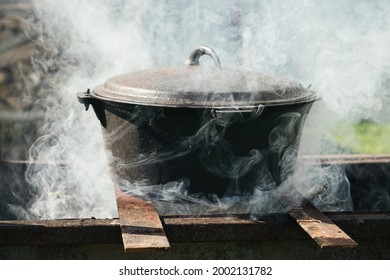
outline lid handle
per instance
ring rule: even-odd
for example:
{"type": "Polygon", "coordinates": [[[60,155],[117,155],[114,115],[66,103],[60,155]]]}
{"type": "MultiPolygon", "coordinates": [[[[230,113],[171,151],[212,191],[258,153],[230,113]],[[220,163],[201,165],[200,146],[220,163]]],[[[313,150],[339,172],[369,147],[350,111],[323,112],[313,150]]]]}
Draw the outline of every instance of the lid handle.
{"type": "Polygon", "coordinates": [[[194,49],[187,60],[185,64],[191,66],[195,66],[199,65],[199,58],[204,55],[206,55],[210,56],[213,60],[215,64],[216,68],[219,68],[217,69],[221,70],[221,64],[219,58],[213,49],[210,48],[206,46],[199,46],[198,48],[194,49]]]}

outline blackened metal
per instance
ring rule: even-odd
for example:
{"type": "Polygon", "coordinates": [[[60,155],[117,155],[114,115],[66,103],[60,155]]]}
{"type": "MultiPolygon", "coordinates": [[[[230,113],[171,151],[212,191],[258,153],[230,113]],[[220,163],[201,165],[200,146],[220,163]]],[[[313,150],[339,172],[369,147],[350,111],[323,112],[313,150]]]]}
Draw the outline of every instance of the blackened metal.
{"type": "Polygon", "coordinates": [[[234,70],[209,69],[198,65],[199,56],[206,54],[212,56],[218,68],[219,60],[214,51],[206,47],[200,47],[191,54],[189,65],[183,67],[150,70],[117,76],[107,80],[104,85],[97,86],[88,94],[79,94],[79,102],[92,105],[98,118],[102,124],[107,148],[111,151],[115,162],[111,161],[111,169],[115,178],[121,177],[133,183],[139,181],[147,181],[152,185],[159,185],[183,179],[190,182],[189,193],[202,192],[208,194],[222,196],[233,181],[239,186],[233,195],[251,194],[256,186],[265,186],[259,181],[267,180],[267,189],[276,187],[294,171],[294,163],[304,121],[313,103],[319,98],[315,93],[302,87],[298,82],[254,72],[245,72],[234,70]],[[240,159],[251,163],[243,165],[239,171],[235,170],[235,162],[240,159]],[[280,164],[287,152],[292,161],[287,167],[280,164]]]}
{"type": "Polygon", "coordinates": [[[280,164],[286,152],[290,152],[289,156],[293,159],[298,147],[305,119],[313,103],[307,103],[265,107],[259,116],[253,116],[252,111],[213,114],[211,109],[177,108],[166,108],[125,104],[103,103],[94,103],[95,111],[104,111],[106,123],[102,124],[107,148],[112,152],[115,162],[110,162],[111,168],[114,174],[131,182],[146,180],[152,185],[158,185],[187,178],[190,182],[189,193],[202,192],[208,194],[224,195],[229,184],[233,182],[238,182],[237,194],[250,194],[267,173],[269,186],[276,187],[294,171],[294,164],[284,166],[280,164]],[[244,175],[230,174],[225,175],[218,173],[226,164],[223,158],[217,158],[222,155],[224,156],[244,159],[252,156],[253,151],[258,151],[258,157],[254,159],[255,163],[249,167],[244,175]],[[210,135],[207,131],[203,134],[198,133],[208,125],[214,127],[219,135],[210,142],[210,135]],[[283,138],[283,145],[271,147],[270,138],[271,133],[276,133],[278,137],[283,138]],[[225,126],[225,120],[232,122],[225,126]],[[291,116],[295,118],[290,120],[291,116]]]}
{"type": "Polygon", "coordinates": [[[77,93],[77,97],[79,102],[85,105],[85,109],[87,112],[92,101],[92,97],[90,93],[90,91],[88,88],[87,92],[81,92],[77,93]]]}
{"type": "Polygon", "coordinates": [[[96,116],[100,122],[103,127],[105,128],[107,124],[107,122],[104,108],[105,104],[100,102],[97,100],[92,98],[90,91],[90,89],[87,89],[87,92],[81,92],[77,93],[77,97],[79,102],[83,104],[84,104],[86,112],[88,110],[90,105],[93,105],[93,108],[96,116]]]}
{"type": "Polygon", "coordinates": [[[303,87],[299,82],[282,77],[267,75],[262,73],[228,69],[218,69],[220,65],[219,58],[210,48],[203,46],[193,51],[186,66],[145,70],[117,76],[108,79],[105,83],[94,88],[91,92],[92,98],[100,101],[151,106],[193,108],[226,108],[235,109],[245,106],[257,107],[262,105],[273,106],[312,102],[320,99],[316,93],[303,87]],[[207,54],[212,57],[217,67],[211,68],[200,66],[198,60],[202,54],[207,54]]]}

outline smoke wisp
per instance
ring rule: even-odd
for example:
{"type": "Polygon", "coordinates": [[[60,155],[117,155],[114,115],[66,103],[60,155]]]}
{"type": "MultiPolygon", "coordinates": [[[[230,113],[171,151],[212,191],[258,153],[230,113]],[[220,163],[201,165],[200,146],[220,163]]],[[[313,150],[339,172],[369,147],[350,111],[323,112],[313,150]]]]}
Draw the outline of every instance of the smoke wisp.
{"type": "MultiPolygon", "coordinates": [[[[177,2],[152,0],[140,1],[106,0],[56,1],[35,1],[37,10],[36,22],[31,22],[27,32],[38,32],[39,36],[32,39],[41,47],[30,59],[35,68],[48,77],[40,103],[45,110],[45,125],[42,129],[42,135],[29,150],[32,161],[45,163],[41,169],[32,164],[26,172],[26,180],[36,188],[38,194],[25,218],[37,217],[46,219],[80,217],[113,217],[117,216],[113,187],[110,177],[99,123],[92,111],[84,112],[76,97],[76,92],[101,84],[113,75],[149,68],[182,65],[191,50],[196,46],[206,44],[218,51],[223,67],[247,69],[293,77],[322,95],[321,105],[314,106],[308,121],[312,134],[304,133],[300,153],[327,153],[332,150],[327,146],[321,146],[321,138],[328,133],[335,120],[343,119],[347,123],[372,116],[380,116],[386,106],[382,102],[386,93],[386,82],[390,76],[390,61],[388,49],[390,42],[390,3],[386,1],[234,1],[183,1],[177,2]],[[304,138],[314,134],[315,138],[304,138]]],[[[288,185],[292,184],[304,195],[312,198],[317,207],[328,210],[349,210],[353,208],[349,193],[349,185],[343,170],[334,167],[324,168],[319,165],[308,167],[298,165],[294,174],[276,188],[267,182],[269,177],[260,175],[258,185],[251,196],[245,210],[263,213],[283,210],[275,202],[282,193],[288,193],[288,185]]],[[[262,152],[255,150],[240,160],[221,143],[221,135],[215,132],[213,123],[208,123],[194,137],[175,144],[176,151],[165,150],[152,160],[163,159],[187,153],[188,144],[196,147],[199,141],[210,141],[209,150],[201,151],[200,157],[207,157],[208,153],[220,154],[227,164],[212,172],[241,175],[256,166],[261,171],[262,152]],[[206,130],[207,137],[199,137],[206,130]]],[[[201,196],[188,195],[186,189],[190,184],[185,177],[175,182],[157,186],[144,181],[122,183],[126,189],[134,194],[162,201],[181,200],[210,204],[201,196]]],[[[280,132],[292,129],[298,116],[287,115],[280,120],[281,127],[271,132],[272,149],[282,149],[289,145],[295,146],[281,160],[286,174],[290,174],[292,158],[296,156],[299,143],[291,143],[291,139],[280,139],[280,132]]],[[[232,208],[241,198],[235,196],[233,186],[229,200],[225,197],[215,199],[221,208],[232,208]]],[[[147,156],[134,160],[138,165],[153,159],[147,156]]],[[[109,137],[120,138],[123,130],[119,128],[109,137]]],[[[201,63],[207,65],[210,61],[202,58],[201,63]]],[[[216,165],[211,161],[209,170],[216,165]]]]}

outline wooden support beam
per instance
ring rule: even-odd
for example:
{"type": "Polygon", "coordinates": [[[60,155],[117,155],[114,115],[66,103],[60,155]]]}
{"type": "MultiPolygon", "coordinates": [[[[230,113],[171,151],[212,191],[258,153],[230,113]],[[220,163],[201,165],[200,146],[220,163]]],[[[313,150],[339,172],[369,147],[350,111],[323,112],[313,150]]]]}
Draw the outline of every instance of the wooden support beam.
{"type": "Polygon", "coordinates": [[[170,246],[159,216],[153,204],[150,202],[143,199],[128,195],[124,193],[118,188],[116,188],[116,198],[124,248],[126,252],[143,251],[154,250],[169,249],[170,246]]]}
{"type": "Polygon", "coordinates": [[[355,248],[358,244],[326,216],[307,200],[305,198],[300,206],[295,207],[289,211],[289,215],[296,220],[296,221],[309,235],[321,248],[328,247],[332,247],[355,248]]]}

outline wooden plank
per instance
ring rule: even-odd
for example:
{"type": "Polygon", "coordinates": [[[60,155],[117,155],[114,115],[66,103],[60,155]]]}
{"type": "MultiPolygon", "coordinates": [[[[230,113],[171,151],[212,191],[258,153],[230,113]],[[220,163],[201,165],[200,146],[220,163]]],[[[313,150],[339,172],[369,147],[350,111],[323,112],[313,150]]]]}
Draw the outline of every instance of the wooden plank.
{"type": "Polygon", "coordinates": [[[169,249],[170,246],[159,216],[153,204],[150,202],[143,199],[128,195],[124,193],[118,188],[116,188],[116,198],[124,248],[126,253],[127,252],[169,249]]]}
{"type": "Polygon", "coordinates": [[[326,216],[307,200],[304,200],[301,206],[295,207],[289,211],[289,215],[296,220],[296,221],[309,235],[321,248],[328,247],[332,247],[355,248],[358,244],[326,216]]]}

